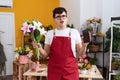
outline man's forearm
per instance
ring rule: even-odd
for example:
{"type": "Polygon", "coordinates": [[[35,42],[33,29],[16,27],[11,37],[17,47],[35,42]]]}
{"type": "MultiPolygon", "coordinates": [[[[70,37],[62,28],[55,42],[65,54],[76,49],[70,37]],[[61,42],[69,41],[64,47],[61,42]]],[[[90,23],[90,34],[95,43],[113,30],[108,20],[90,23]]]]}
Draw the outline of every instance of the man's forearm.
{"type": "Polygon", "coordinates": [[[41,47],[39,47],[40,55],[44,58],[48,57],[48,53],[41,47]]]}
{"type": "Polygon", "coordinates": [[[79,56],[84,55],[82,54],[86,54],[87,45],[89,44],[86,43],[82,43],[82,47],[80,48],[78,52],[79,56]]]}

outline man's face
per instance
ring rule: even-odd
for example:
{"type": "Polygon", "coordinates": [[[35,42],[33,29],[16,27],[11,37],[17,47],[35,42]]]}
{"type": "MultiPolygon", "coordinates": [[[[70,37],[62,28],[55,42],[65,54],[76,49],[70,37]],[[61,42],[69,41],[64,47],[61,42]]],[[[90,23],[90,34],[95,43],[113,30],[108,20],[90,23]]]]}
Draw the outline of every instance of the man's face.
{"type": "Polygon", "coordinates": [[[56,14],[54,20],[57,25],[58,28],[65,28],[67,24],[67,15],[64,11],[62,14],[56,14]]]}

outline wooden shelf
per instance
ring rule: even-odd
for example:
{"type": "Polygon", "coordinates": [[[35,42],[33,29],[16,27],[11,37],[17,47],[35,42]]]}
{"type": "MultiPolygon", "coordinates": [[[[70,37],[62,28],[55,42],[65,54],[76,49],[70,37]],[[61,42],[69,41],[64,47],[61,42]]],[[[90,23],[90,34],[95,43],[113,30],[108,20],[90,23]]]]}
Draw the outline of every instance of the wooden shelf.
{"type": "Polygon", "coordinates": [[[23,75],[23,73],[27,71],[29,68],[29,64],[19,64],[19,62],[18,61],[14,61],[13,64],[13,80],[26,80],[26,79],[23,75]]]}

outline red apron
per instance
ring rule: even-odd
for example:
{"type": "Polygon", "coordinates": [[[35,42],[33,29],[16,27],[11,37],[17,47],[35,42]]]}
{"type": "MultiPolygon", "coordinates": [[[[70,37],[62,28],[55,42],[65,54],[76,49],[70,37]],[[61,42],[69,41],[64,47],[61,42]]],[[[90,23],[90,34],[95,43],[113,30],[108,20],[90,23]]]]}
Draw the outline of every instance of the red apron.
{"type": "Polygon", "coordinates": [[[50,58],[48,64],[48,80],[79,80],[78,69],[77,61],[75,57],[74,58],[73,53],[71,47],[71,39],[70,37],[54,36],[53,39],[50,49],[50,58]]]}

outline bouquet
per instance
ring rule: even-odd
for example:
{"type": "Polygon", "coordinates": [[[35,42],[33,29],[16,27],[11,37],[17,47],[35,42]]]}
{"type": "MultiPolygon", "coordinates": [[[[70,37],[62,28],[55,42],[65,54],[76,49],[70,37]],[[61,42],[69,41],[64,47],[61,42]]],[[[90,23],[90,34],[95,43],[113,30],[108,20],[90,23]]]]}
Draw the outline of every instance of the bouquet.
{"type": "MultiPolygon", "coordinates": [[[[46,32],[42,26],[41,28],[42,24],[38,21],[33,20],[30,24],[30,22],[26,20],[23,24],[23,27],[20,29],[22,30],[24,34],[29,33],[31,37],[31,40],[35,42],[36,43],[40,43],[41,39],[42,39],[43,35],[45,35],[46,32]]],[[[35,55],[34,55],[37,59],[38,61],[40,58],[40,53],[38,48],[36,48],[35,51],[35,55]]]]}
{"type": "Polygon", "coordinates": [[[86,69],[89,62],[86,55],[83,55],[79,57],[81,59],[79,61],[81,65],[78,67],[81,69],[86,69]]]}
{"type": "Polygon", "coordinates": [[[82,29],[85,30],[91,31],[94,35],[95,34],[99,32],[101,32],[101,27],[102,23],[101,22],[101,18],[98,18],[95,17],[87,19],[83,25],[81,26],[83,26],[82,29]]]}

